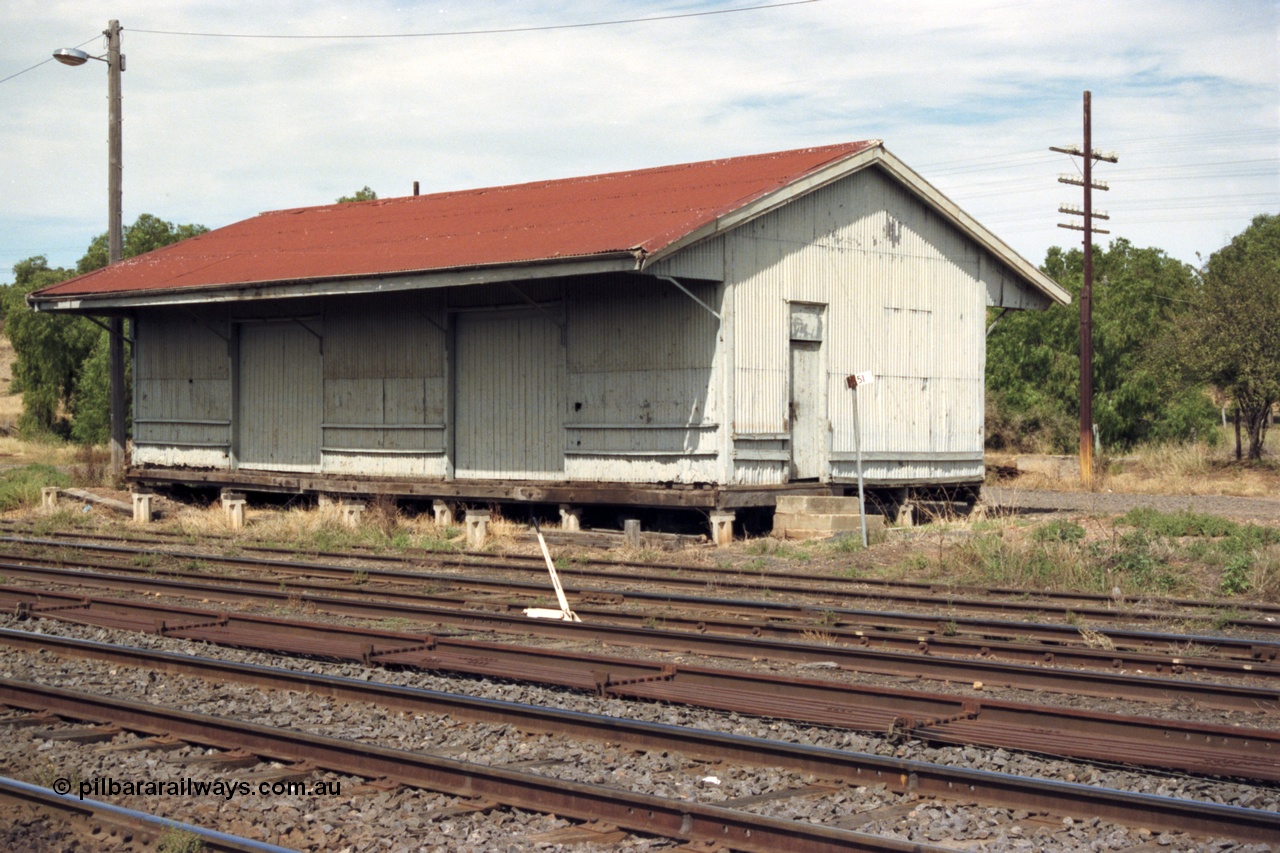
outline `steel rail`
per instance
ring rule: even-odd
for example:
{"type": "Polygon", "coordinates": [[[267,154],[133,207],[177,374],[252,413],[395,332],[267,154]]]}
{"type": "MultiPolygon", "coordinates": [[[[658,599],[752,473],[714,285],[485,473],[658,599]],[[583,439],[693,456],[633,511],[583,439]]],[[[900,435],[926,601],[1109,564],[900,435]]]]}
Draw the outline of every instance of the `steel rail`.
{"type": "Polygon", "coordinates": [[[1159,825],[1171,830],[1239,838],[1280,836],[1280,814],[1162,796],[1129,793],[1082,784],[1044,780],[868,754],[559,709],[342,677],[11,630],[0,628],[0,644],[29,652],[47,652],[65,658],[97,660],[151,671],[254,686],[266,690],[291,690],[353,703],[371,704],[416,714],[446,715],[452,719],[512,726],[526,732],[610,742],[631,750],[674,750],[696,759],[785,769],[851,785],[882,784],[897,793],[913,792],[949,801],[975,801],[989,805],[1088,818],[1094,816],[1132,826],[1159,825]]]}
{"type": "Polygon", "coordinates": [[[386,778],[405,784],[459,796],[488,798],[510,807],[586,820],[604,820],[628,831],[694,842],[715,842],[734,849],[770,853],[781,850],[815,853],[831,851],[919,851],[923,853],[946,853],[944,848],[796,821],[761,816],[742,811],[633,792],[363,743],[35,684],[0,678],[0,704],[84,720],[110,723],[137,733],[169,736],[202,746],[247,752],[265,760],[308,763],[331,771],[373,779],[386,778]]]}
{"type": "Polygon", "coordinates": [[[371,630],[115,600],[87,599],[26,610],[32,615],[264,651],[467,674],[597,692],[602,695],[667,702],[945,742],[969,741],[1037,753],[1268,781],[1280,781],[1280,731],[1129,716],[999,700],[981,700],[943,694],[768,675],[427,635],[371,630]]]}
{"type": "MultiPolygon", "coordinates": [[[[1091,670],[1063,670],[1040,665],[878,650],[861,646],[722,636],[640,627],[530,619],[525,616],[454,608],[437,608],[380,600],[377,592],[364,597],[335,597],[258,585],[247,589],[219,584],[132,577],[0,564],[0,574],[82,587],[174,596],[226,603],[247,603],[285,607],[307,606],[331,614],[375,620],[398,619],[433,625],[453,625],[471,629],[643,647],[650,649],[746,659],[765,659],[807,664],[829,664],[853,671],[966,683],[981,681],[986,685],[1162,703],[1195,701],[1203,706],[1252,713],[1267,710],[1280,712],[1280,689],[1091,670]]],[[[34,610],[49,609],[37,603],[40,598],[72,605],[82,599],[73,593],[44,592],[11,586],[0,588],[0,602],[11,608],[25,601],[34,610]]]]}
{"type": "MultiPolygon", "coordinates": [[[[1106,607],[1068,607],[1005,599],[993,601],[942,595],[926,595],[859,589],[850,590],[808,589],[772,579],[768,582],[753,579],[748,581],[718,580],[716,585],[748,592],[784,593],[791,596],[827,599],[836,596],[943,608],[949,612],[993,612],[1042,615],[1052,614],[1092,621],[1096,624],[1165,622],[1172,618],[1196,618],[1193,614],[1117,609],[1106,607]]],[[[524,587],[543,590],[544,584],[494,580],[468,576],[388,570],[364,570],[371,575],[376,571],[379,577],[417,583],[428,580],[449,582],[462,587],[481,589],[524,587]]],[[[186,550],[145,553],[161,553],[181,559],[198,559],[230,565],[261,567],[297,572],[301,569],[329,571],[342,568],[322,563],[243,557],[228,557],[186,550]]],[[[718,609],[723,602],[702,598],[680,598],[667,594],[566,584],[565,590],[579,593],[610,592],[635,599],[680,600],[690,604],[701,602],[710,609],[718,609]]],[[[624,577],[612,576],[609,580],[686,588],[706,589],[707,581],[684,579],[667,574],[629,574],[624,577]]],[[[0,537],[0,541],[39,546],[134,554],[141,551],[125,546],[70,544],[54,540],[0,537]]],[[[1222,625],[1263,634],[1280,636],[1280,619],[1225,619],[1222,625]]],[[[735,600],[736,606],[748,606],[751,602],[735,600]]]]}
{"type": "MultiPolygon", "coordinates": [[[[931,642],[937,642],[936,635],[976,634],[985,639],[1014,638],[1052,644],[1050,664],[1060,648],[1081,642],[1080,626],[1008,621],[950,614],[944,617],[830,606],[785,605],[739,600],[632,591],[614,591],[566,587],[575,602],[643,603],[647,605],[698,609],[720,614],[733,613],[750,614],[770,620],[820,621],[815,630],[843,629],[857,631],[867,627],[932,634],[931,642]]],[[[255,561],[206,555],[200,559],[234,565],[267,566],[276,571],[297,575],[344,579],[351,584],[360,572],[368,580],[422,583],[439,582],[457,588],[482,590],[494,594],[520,593],[534,598],[546,595],[546,584],[477,579],[468,577],[397,571],[356,569],[331,565],[282,561],[255,561]]],[[[1203,635],[1158,633],[1101,627],[1100,631],[1120,653],[1187,644],[1215,650],[1215,657],[1244,661],[1248,667],[1280,658],[1280,642],[1203,635]]],[[[77,564],[115,571],[155,574],[154,569],[77,559],[77,564]]],[[[68,560],[25,555],[21,559],[42,564],[65,565],[68,560]]],[[[1169,660],[1168,667],[1185,669],[1185,663],[1169,660]]],[[[171,555],[186,558],[196,552],[185,552],[171,555]]],[[[153,553],[122,549],[124,554],[153,553]]],[[[866,644],[858,633],[858,644],[866,644]]],[[[1116,669],[1114,656],[1109,664],[1116,669]]]]}
{"type": "Polygon", "coordinates": [[[0,777],[0,799],[26,804],[73,818],[84,818],[111,824],[131,832],[147,834],[157,839],[174,830],[189,833],[199,838],[202,851],[219,851],[223,853],[297,853],[292,849],[231,835],[202,827],[91,799],[83,799],[71,794],[59,794],[52,790],[6,777],[0,777]]]}
{"type": "MultiPolygon", "coordinates": [[[[976,585],[861,577],[840,577],[788,567],[786,576],[769,575],[739,567],[728,567],[657,561],[648,562],[596,558],[584,560],[576,558],[558,570],[564,575],[614,580],[625,580],[644,576],[590,568],[600,566],[623,570],[637,569],[662,571],[657,580],[669,579],[673,571],[685,576],[702,577],[704,585],[716,586],[724,577],[750,577],[772,591],[769,580],[814,581],[829,585],[832,595],[856,595],[863,591],[851,587],[914,590],[943,595],[969,594],[986,597],[1033,598],[1059,602],[1080,602],[1107,607],[1117,604],[1112,594],[1073,591],[1030,590],[1011,587],[981,587],[976,585]]],[[[540,575],[544,566],[541,556],[520,554],[450,556],[444,552],[406,547],[400,555],[377,553],[364,546],[353,545],[348,553],[308,548],[304,545],[290,547],[255,544],[239,537],[222,534],[205,534],[203,538],[211,538],[228,542],[241,550],[274,554],[307,555],[314,558],[350,559],[399,565],[422,565],[413,558],[440,566],[471,567],[500,571],[508,570],[540,575]]],[[[96,534],[72,529],[58,534],[72,538],[116,542],[154,544],[157,539],[175,539],[183,534],[153,529],[148,537],[96,534]]],[[[1220,611],[1224,605],[1221,600],[1144,596],[1138,603],[1151,605],[1220,611]]],[[[1253,601],[1242,604],[1250,612],[1280,616],[1280,604],[1253,601]]],[[[0,527],[18,528],[18,523],[0,520],[0,527]]]]}
{"type": "MultiPolygon", "coordinates": [[[[1256,644],[1251,645],[1251,659],[1222,658],[1182,652],[1153,653],[1120,648],[1105,649],[1059,644],[1039,644],[951,634],[946,624],[914,634],[831,624],[840,617],[833,611],[801,611],[815,620],[808,622],[687,616],[665,609],[661,614],[625,611],[592,605],[603,600],[598,595],[574,594],[574,610],[592,624],[620,626],[783,641],[834,644],[921,654],[935,654],[1031,664],[1040,667],[1068,666],[1163,675],[1197,675],[1268,683],[1280,676],[1280,666],[1265,662],[1268,653],[1256,644]]],[[[460,593],[440,594],[369,588],[350,580],[341,586],[316,582],[295,583],[288,589],[291,594],[334,595],[396,603],[412,607],[478,610],[517,616],[530,602],[488,598],[477,599],[460,593]]],[[[280,581],[248,576],[218,577],[187,570],[165,570],[165,581],[249,588],[272,594],[280,592],[280,581]]],[[[155,567],[94,563],[92,567],[150,579],[157,573],[155,567]]],[[[29,563],[54,562],[65,566],[66,560],[27,559],[26,564],[0,562],[0,571],[34,579],[29,563]]],[[[1195,640],[1183,635],[1164,635],[1169,647],[1190,646],[1195,640]]],[[[519,616],[513,624],[520,630],[529,622],[519,616]]],[[[86,585],[103,586],[98,579],[86,585]]]]}

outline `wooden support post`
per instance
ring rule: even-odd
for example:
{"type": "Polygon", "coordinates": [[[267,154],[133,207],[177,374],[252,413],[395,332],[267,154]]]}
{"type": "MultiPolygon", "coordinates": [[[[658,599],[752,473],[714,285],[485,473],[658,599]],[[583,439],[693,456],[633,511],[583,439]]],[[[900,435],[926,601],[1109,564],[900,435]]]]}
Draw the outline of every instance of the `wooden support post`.
{"type": "Polygon", "coordinates": [[[433,502],[434,522],[439,527],[445,527],[455,524],[455,514],[454,505],[446,501],[437,499],[433,502]]]}
{"type": "Polygon", "coordinates": [[[576,532],[581,530],[581,521],[582,509],[579,507],[573,507],[563,504],[559,506],[559,512],[561,520],[561,529],[564,531],[576,532]]]}
{"type": "Polygon", "coordinates": [[[711,539],[719,548],[731,545],[733,541],[733,525],[735,518],[735,513],[731,511],[723,511],[710,513],[711,539]]]}
{"type": "Polygon", "coordinates": [[[133,507],[133,522],[143,524],[151,523],[154,519],[153,502],[154,495],[146,492],[134,492],[132,495],[133,507]]]}
{"type": "Polygon", "coordinates": [[[642,548],[641,523],[639,519],[626,519],[624,522],[624,539],[627,546],[633,548],[638,549],[642,548]]]}
{"type": "Polygon", "coordinates": [[[487,535],[487,524],[490,518],[490,512],[486,510],[467,510],[465,518],[466,533],[468,547],[472,549],[479,549],[484,545],[487,535]]]}

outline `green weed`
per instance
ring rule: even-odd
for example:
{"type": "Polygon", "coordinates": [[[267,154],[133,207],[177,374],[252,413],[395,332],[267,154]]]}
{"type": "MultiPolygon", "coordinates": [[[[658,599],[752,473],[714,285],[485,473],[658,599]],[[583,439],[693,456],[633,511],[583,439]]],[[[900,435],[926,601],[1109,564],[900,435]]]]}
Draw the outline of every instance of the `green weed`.
{"type": "Polygon", "coordinates": [[[56,467],[46,464],[29,464],[0,473],[0,512],[25,507],[38,506],[41,502],[41,490],[45,487],[55,487],[64,488],[70,485],[70,478],[56,467]]]}

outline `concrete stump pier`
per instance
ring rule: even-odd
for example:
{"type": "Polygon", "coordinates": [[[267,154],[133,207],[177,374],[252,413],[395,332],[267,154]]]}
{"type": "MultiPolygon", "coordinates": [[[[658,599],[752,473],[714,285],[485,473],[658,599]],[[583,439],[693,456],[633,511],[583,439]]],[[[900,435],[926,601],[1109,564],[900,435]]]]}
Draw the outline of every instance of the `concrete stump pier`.
{"type": "MultiPolygon", "coordinates": [[[[779,496],[777,500],[772,534],[776,537],[786,539],[826,538],[840,532],[860,532],[862,521],[859,511],[858,497],[810,496],[779,496]]],[[[884,516],[868,513],[866,518],[868,533],[883,530],[885,523],[884,516]]]]}
{"type": "Polygon", "coordinates": [[[221,502],[232,529],[239,530],[244,528],[247,498],[244,493],[224,489],[221,493],[221,502]]]}
{"type": "Polygon", "coordinates": [[[484,546],[487,536],[487,525],[490,519],[490,512],[486,510],[467,510],[465,518],[465,524],[468,548],[478,549],[484,546]]]}

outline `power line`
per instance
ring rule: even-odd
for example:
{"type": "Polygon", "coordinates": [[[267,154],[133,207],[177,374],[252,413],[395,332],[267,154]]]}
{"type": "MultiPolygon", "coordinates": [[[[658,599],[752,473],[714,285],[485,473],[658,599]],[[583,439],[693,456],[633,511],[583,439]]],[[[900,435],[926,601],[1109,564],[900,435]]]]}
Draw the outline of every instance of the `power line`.
{"type": "MultiPolygon", "coordinates": [[[[0,79],[0,83],[4,83],[54,60],[51,55],[50,57],[34,65],[0,79]]],[[[76,46],[77,49],[92,42],[100,36],[96,35],[76,46]]]]}
{"type": "Polygon", "coordinates": [[[523,33],[603,27],[658,22],[774,9],[815,3],[823,0],[788,0],[782,2],[730,9],[713,10],[636,18],[578,23],[469,30],[440,31],[409,33],[388,33],[325,35],[256,34],[236,33],[170,31],[141,29],[128,29],[132,33],[195,37],[241,39],[312,40],[343,40],[450,37],[523,33]]]}

